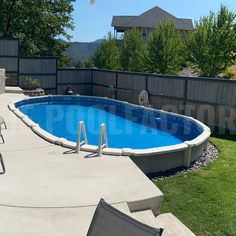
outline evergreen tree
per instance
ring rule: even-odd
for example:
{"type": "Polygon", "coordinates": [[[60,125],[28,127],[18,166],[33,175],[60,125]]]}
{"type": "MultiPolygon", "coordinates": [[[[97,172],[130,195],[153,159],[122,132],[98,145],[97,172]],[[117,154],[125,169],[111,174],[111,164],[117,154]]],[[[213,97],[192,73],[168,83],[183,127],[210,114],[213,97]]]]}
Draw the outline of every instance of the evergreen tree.
{"type": "Polygon", "coordinates": [[[155,28],[153,32],[149,34],[147,42],[147,49],[148,53],[146,59],[146,67],[149,72],[153,72],[163,74],[176,74],[180,70],[181,66],[184,61],[184,44],[173,22],[169,21],[164,21],[156,28],[155,28]]]}

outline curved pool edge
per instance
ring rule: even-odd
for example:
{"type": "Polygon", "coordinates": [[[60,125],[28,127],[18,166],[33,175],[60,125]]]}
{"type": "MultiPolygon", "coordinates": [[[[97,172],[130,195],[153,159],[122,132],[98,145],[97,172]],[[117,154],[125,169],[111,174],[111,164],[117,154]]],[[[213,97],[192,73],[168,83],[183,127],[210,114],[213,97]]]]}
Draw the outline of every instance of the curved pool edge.
{"type": "MultiPolygon", "coordinates": [[[[211,134],[210,128],[201,122],[191,117],[161,110],[157,111],[177,117],[180,117],[190,121],[201,127],[203,131],[199,136],[192,140],[183,142],[183,143],[174,145],[154,148],[142,149],[138,149],[124,148],[120,149],[116,148],[105,148],[102,150],[102,154],[105,155],[126,156],[130,156],[134,162],[142,169],[139,164],[135,162],[135,159],[139,159],[138,163],[144,156],[148,161],[148,157],[164,157],[173,154],[178,153],[182,153],[182,160],[181,162],[183,166],[189,167],[191,163],[199,158],[205,150],[207,145],[207,141],[211,134]],[[196,153],[193,152],[197,149],[196,153]]],[[[53,144],[62,146],[63,147],[76,150],[76,143],[67,140],[67,139],[58,137],[53,135],[42,129],[39,125],[34,122],[27,116],[20,111],[15,105],[18,101],[19,102],[26,100],[35,99],[35,97],[31,98],[27,98],[14,101],[9,104],[8,108],[29,127],[32,131],[45,140],[53,144]]],[[[98,146],[86,144],[81,146],[80,150],[87,152],[97,152],[98,146]]],[[[139,108],[156,111],[157,109],[144,107],[126,102],[112,99],[108,99],[118,103],[128,104],[134,107],[139,108]]],[[[42,98],[53,97],[65,97],[62,95],[50,95],[46,96],[41,96],[37,97],[38,99],[42,98]]],[[[104,99],[105,100],[109,98],[103,97],[104,98],[93,96],[83,96],[83,97],[104,99]]],[[[150,173],[155,171],[149,171],[144,170],[145,173],[150,173]]],[[[166,170],[162,168],[162,171],[168,170],[168,166],[166,170]]],[[[180,167],[178,166],[173,166],[172,168],[180,167]]],[[[156,173],[160,170],[155,170],[156,173]]]]}

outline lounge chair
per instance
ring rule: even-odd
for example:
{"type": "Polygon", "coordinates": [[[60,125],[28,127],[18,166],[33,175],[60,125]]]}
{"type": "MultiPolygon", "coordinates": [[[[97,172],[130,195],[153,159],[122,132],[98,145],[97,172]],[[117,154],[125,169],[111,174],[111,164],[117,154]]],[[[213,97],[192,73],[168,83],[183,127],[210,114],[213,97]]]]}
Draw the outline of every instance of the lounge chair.
{"type": "Polygon", "coordinates": [[[0,154],[0,160],[1,170],[0,174],[4,174],[6,170],[5,169],[4,161],[3,160],[1,152],[0,154]]]}
{"type": "Polygon", "coordinates": [[[5,121],[3,117],[0,116],[0,126],[4,125],[5,127],[6,130],[7,128],[7,126],[5,121]]]}
{"type": "Polygon", "coordinates": [[[7,128],[6,123],[3,117],[0,116],[0,136],[2,140],[3,143],[5,143],[5,140],[4,140],[1,130],[3,124],[6,130],[7,128]]]}
{"type": "Polygon", "coordinates": [[[136,220],[121,212],[115,208],[108,204],[102,199],[101,199],[96,209],[91,223],[88,231],[87,236],[103,236],[107,235],[112,236],[136,236],[140,235],[145,236],[161,236],[164,229],[158,229],[151,227],[136,220]]]}
{"type": "Polygon", "coordinates": [[[0,127],[0,136],[2,140],[3,143],[5,143],[5,141],[1,131],[1,125],[0,127]]]}

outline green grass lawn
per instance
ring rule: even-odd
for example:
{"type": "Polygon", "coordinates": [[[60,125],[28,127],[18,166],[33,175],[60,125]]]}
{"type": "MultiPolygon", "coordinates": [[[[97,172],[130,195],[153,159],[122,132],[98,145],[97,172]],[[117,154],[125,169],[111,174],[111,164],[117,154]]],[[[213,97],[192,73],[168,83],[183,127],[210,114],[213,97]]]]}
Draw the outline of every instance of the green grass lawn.
{"type": "Polygon", "coordinates": [[[218,148],[220,152],[219,157],[215,162],[197,171],[192,173],[170,178],[163,180],[158,180],[154,182],[161,190],[164,194],[165,198],[161,208],[161,213],[171,212],[192,230],[195,234],[200,236],[205,235],[209,235],[236,236],[236,140],[229,140],[218,138],[211,138],[211,140],[218,148]]]}

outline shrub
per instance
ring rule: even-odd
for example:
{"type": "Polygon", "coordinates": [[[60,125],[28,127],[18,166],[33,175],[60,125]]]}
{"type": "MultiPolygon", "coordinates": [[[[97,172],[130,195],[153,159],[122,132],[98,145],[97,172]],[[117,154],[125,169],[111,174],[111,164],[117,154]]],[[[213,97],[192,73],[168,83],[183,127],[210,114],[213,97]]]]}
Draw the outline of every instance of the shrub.
{"type": "Polygon", "coordinates": [[[26,89],[31,89],[29,90],[35,89],[40,86],[40,84],[38,80],[39,79],[34,79],[31,77],[26,77],[25,79],[25,83],[26,89]]]}

